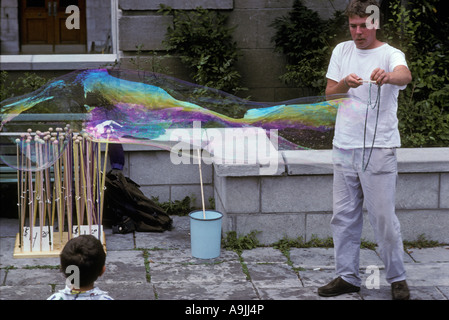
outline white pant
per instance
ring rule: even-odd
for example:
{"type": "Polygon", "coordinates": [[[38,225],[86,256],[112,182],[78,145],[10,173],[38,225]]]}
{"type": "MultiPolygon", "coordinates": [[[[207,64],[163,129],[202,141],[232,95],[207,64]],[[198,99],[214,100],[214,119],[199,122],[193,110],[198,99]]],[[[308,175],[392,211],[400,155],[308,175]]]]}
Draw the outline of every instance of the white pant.
{"type": "MultiPolygon", "coordinates": [[[[400,225],[395,212],[395,195],[397,175],[396,149],[374,148],[365,171],[362,167],[362,161],[363,149],[357,149],[345,150],[334,147],[333,152],[334,173],[333,194],[333,216],[331,222],[334,244],[336,267],[336,273],[346,281],[357,286],[361,286],[361,280],[359,274],[359,258],[363,219],[362,207],[364,199],[369,220],[373,228],[379,251],[380,256],[385,265],[386,279],[388,283],[405,280],[405,270],[403,260],[403,245],[400,230],[400,225]]],[[[371,148],[365,148],[365,167],[371,148]]]]}

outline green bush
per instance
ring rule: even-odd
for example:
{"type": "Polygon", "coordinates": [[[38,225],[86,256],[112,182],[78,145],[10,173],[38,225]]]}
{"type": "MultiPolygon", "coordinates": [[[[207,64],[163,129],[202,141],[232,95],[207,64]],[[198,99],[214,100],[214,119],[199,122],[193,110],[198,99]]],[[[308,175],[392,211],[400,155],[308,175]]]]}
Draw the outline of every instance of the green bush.
{"type": "Polygon", "coordinates": [[[226,92],[235,93],[242,89],[240,85],[241,74],[236,70],[235,65],[239,56],[236,43],[231,36],[235,28],[226,27],[227,16],[217,12],[199,8],[191,11],[177,10],[161,5],[160,13],[173,15],[173,26],[168,27],[166,40],[164,42],[170,52],[180,56],[182,62],[186,64],[192,72],[191,77],[198,84],[225,91],[226,92]]]}
{"type": "Polygon", "coordinates": [[[48,79],[42,77],[34,73],[25,72],[23,76],[18,77],[16,80],[10,80],[10,76],[7,71],[1,71],[0,76],[0,101],[16,96],[19,96],[36,90],[47,83],[48,79]]]}
{"type": "Polygon", "coordinates": [[[159,202],[159,197],[151,197],[151,200],[154,202],[163,209],[165,210],[165,211],[168,215],[172,215],[185,216],[195,209],[192,205],[194,201],[194,199],[193,199],[188,196],[187,196],[181,200],[170,201],[164,202],[159,202]]]}
{"type": "Polygon", "coordinates": [[[391,17],[386,23],[380,34],[390,44],[400,49],[405,53],[413,79],[406,89],[400,92],[398,113],[399,125],[403,146],[408,147],[438,147],[449,146],[449,34],[449,23],[441,10],[443,1],[439,0],[428,0],[422,1],[410,0],[407,8],[400,5],[400,0],[390,2],[389,13],[391,17]]]}
{"type": "Polygon", "coordinates": [[[260,245],[258,238],[257,240],[257,235],[261,231],[252,230],[249,234],[245,235],[237,235],[236,231],[231,231],[227,232],[225,237],[222,240],[223,247],[227,250],[231,250],[235,251],[240,254],[245,250],[254,249],[260,245]]]}
{"type": "MultiPolygon", "coordinates": [[[[387,20],[378,32],[378,38],[405,52],[413,79],[406,89],[400,92],[398,113],[399,125],[403,147],[449,147],[449,22],[443,11],[443,0],[409,0],[407,7],[401,6],[402,0],[392,0],[387,11],[387,20]]],[[[285,83],[313,88],[316,94],[323,94],[326,86],[325,76],[332,51],[336,44],[342,41],[351,39],[348,29],[346,17],[338,11],[332,19],[323,22],[316,13],[304,6],[300,0],[295,0],[292,11],[287,16],[276,19],[272,25],[277,30],[274,39],[276,50],[284,53],[288,60],[287,71],[281,78],[285,83]]]]}
{"type": "Polygon", "coordinates": [[[271,25],[276,31],[272,40],[275,44],[275,50],[285,54],[287,58],[287,72],[280,77],[285,84],[311,88],[317,94],[324,94],[326,83],[325,75],[333,47],[339,42],[349,35],[346,17],[339,11],[335,12],[334,17],[326,21],[319,17],[318,13],[306,7],[301,0],[296,0],[293,5],[293,9],[288,15],[277,18],[271,25]]]}

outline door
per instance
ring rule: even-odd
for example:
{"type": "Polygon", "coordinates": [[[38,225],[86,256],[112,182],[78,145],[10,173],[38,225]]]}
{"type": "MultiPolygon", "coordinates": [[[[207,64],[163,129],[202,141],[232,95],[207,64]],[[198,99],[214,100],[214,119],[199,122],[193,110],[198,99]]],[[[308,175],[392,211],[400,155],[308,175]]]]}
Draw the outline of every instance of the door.
{"type": "Polygon", "coordinates": [[[85,0],[21,0],[20,12],[21,14],[21,49],[22,53],[85,53],[86,49],[86,15],[85,0]],[[76,5],[79,9],[79,28],[67,28],[66,23],[67,18],[71,16],[72,12],[66,13],[66,8],[71,5],[76,5]]]}

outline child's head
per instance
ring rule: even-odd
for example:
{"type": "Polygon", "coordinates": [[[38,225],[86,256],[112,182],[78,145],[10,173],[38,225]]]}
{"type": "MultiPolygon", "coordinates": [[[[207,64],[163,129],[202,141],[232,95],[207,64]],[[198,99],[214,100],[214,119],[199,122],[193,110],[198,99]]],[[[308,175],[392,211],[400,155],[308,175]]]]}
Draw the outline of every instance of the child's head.
{"type": "Polygon", "coordinates": [[[68,266],[76,266],[79,270],[79,283],[80,287],[85,287],[94,283],[99,276],[103,273],[105,264],[106,255],[102,244],[98,239],[91,235],[81,235],[78,237],[73,238],[67,242],[60,255],[61,271],[67,276],[66,271],[68,266]]]}

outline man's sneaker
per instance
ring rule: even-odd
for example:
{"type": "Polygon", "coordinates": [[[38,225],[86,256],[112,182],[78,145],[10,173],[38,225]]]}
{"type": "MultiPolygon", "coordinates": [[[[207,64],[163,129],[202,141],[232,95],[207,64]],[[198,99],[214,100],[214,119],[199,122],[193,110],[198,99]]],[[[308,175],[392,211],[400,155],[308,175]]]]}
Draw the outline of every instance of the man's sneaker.
{"type": "Polygon", "coordinates": [[[405,280],[402,281],[394,282],[391,285],[392,299],[395,300],[408,300],[410,297],[409,289],[407,284],[405,280]]]}
{"type": "Polygon", "coordinates": [[[326,285],[319,288],[318,289],[318,293],[320,296],[327,297],[337,296],[343,294],[347,293],[358,292],[360,291],[360,287],[355,286],[347,282],[340,277],[338,277],[330,282],[326,285]]]}

